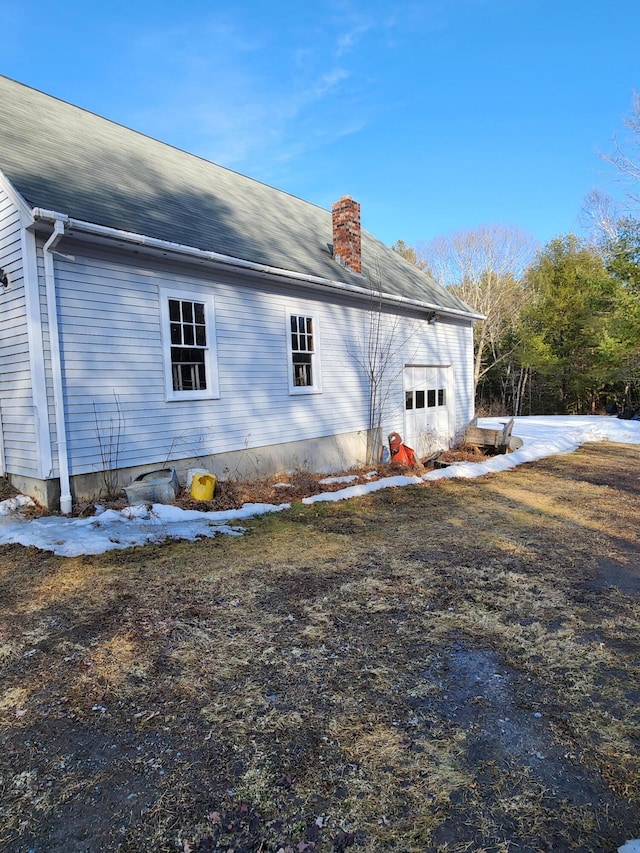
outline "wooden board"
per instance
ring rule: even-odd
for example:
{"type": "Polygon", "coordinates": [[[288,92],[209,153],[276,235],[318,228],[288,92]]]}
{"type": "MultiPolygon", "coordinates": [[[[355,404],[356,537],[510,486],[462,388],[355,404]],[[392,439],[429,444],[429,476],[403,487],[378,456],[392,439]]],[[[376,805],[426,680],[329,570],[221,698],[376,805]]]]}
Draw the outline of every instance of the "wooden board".
{"type": "Polygon", "coordinates": [[[507,453],[510,448],[511,435],[515,419],[511,418],[505,425],[503,429],[497,429],[483,428],[472,425],[468,427],[465,432],[464,439],[465,444],[473,446],[497,448],[507,453]]]}

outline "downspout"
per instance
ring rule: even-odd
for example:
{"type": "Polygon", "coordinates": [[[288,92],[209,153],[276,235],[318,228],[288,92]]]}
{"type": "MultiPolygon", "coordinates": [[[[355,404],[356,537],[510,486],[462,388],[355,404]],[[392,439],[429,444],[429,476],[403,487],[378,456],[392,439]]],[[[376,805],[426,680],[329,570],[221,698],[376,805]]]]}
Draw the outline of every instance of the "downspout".
{"type": "Polygon", "coordinates": [[[63,219],[54,219],[52,233],[43,248],[45,279],[52,371],[54,404],[60,485],[60,509],[63,514],[68,515],[72,509],[66,433],[66,427],[61,360],[59,331],[56,301],[56,293],[54,263],[52,253],[65,231],[63,219]]]}
{"type": "Polygon", "coordinates": [[[2,418],[2,413],[1,400],[0,402],[0,477],[4,477],[6,472],[6,466],[4,444],[4,436],[2,418]]]}

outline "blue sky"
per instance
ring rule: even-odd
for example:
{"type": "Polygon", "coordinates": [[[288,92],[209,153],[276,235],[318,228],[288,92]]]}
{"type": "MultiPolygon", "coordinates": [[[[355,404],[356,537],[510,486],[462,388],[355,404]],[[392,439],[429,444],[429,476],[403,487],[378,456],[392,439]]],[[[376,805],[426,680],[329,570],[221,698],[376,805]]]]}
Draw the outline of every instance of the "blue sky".
{"type": "Polygon", "coordinates": [[[181,4],[138,0],[91,3],[4,0],[0,6],[0,73],[328,208],[340,196],[348,193],[361,202],[363,225],[388,244],[399,238],[415,245],[445,233],[486,224],[512,224],[530,232],[542,243],[559,234],[579,230],[578,214],[585,195],[595,187],[615,194],[614,173],[597,154],[611,149],[613,134],[621,135],[634,91],[640,91],[640,3],[636,0],[436,0],[397,2],[374,0],[246,0],[182,0],[181,4]]]}

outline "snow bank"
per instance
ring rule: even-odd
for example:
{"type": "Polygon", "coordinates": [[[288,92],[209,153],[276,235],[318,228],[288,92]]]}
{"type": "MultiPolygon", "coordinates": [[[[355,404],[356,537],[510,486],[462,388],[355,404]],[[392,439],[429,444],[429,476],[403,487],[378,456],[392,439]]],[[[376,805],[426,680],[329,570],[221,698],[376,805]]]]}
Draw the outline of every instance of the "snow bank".
{"type": "Polygon", "coordinates": [[[334,492],[321,493],[302,499],[302,503],[309,504],[320,502],[344,500],[377,491],[381,489],[393,487],[403,487],[408,485],[419,484],[422,480],[416,476],[395,476],[371,482],[359,484],[334,492]]]}
{"type": "Polygon", "coordinates": [[[290,508],[290,504],[246,504],[240,509],[218,512],[202,512],[195,510],[184,510],[174,506],[154,504],[130,506],[122,510],[107,510],[88,518],[45,517],[30,520],[16,514],[0,518],[0,544],[10,543],[34,546],[61,556],[72,557],[84,554],[97,554],[114,549],[122,549],[150,543],[158,543],[168,539],[184,539],[192,541],[201,537],[213,537],[218,534],[241,535],[243,527],[232,526],[233,522],[271,512],[276,512],[290,508]]]}
{"type": "MultiPolygon", "coordinates": [[[[371,484],[362,484],[331,493],[320,494],[303,499],[303,503],[348,499],[380,489],[450,478],[473,478],[510,469],[527,462],[535,461],[548,456],[571,453],[584,443],[607,440],[625,444],[640,444],[640,421],[626,421],[615,418],[596,416],[532,416],[516,418],[512,434],[523,439],[523,447],[513,453],[494,456],[480,462],[463,462],[429,472],[421,477],[396,477],[384,478],[371,484]]],[[[506,418],[486,418],[478,420],[478,426],[495,429],[502,428],[506,422],[506,418]]]]}
{"type": "MultiPolygon", "coordinates": [[[[27,519],[18,514],[21,507],[34,504],[29,498],[20,496],[0,503],[0,544],[12,543],[30,545],[67,557],[100,553],[112,549],[122,549],[153,542],[160,542],[170,538],[191,540],[220,533],[239,536],[244,530],[233,523],[258,515],[290,509],[290,504],[246,504],[241,509],[222,512],[203,512],[159,504],[128,507],[121,511],[107,510],[87,519],[56,517],[27,519]]],[[[552,455],[570,453],[586,442],[607,440],[627,444],[640,444],[640,422],[598,416],[580,417],[516,417],[513,434],[523,439],[523,447],[514,453],[496,456],[479,463],[459,463],[421,476],[395,476],[349,486],[338,491],[318,494],[304,499],[305,504],[349,499],[386,488],[395,488],[447,478],[473,478],[505,470],[552,455]]],[[[479,427],[498,428],[504,424],[504,418],[479,419],[479,427]]],[[[640,853],[640,847],[620,848],[625,853],[640,853]]],[[[339,483],[340,478],[328,478],[339,483]]]]}

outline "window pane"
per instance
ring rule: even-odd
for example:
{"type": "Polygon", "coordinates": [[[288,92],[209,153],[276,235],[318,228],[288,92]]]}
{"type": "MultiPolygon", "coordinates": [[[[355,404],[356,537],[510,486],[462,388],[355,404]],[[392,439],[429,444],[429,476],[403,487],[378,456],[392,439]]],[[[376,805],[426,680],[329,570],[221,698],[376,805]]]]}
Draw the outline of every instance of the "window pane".
{"type": "Polygon", "coordinates": [[[182,347],[172,347],[171,352],[173,387],[174,391],[206,390],[206,385],[205,350],[182,347]]]}
{"type": "Polygon", "coordinates": [[[179,347],[171,347],[171,355],[172,363],[205,363],[205,351],[197,348],[179,347]]]}
{"type": "Polygon", "coordinates": [[[313,337],[313,318],[300,315],[290,315],[289,319],[291,331],[291,350],[292,360],[291,367],[294,387],[313,387],[314,379],[313,348],[314,344],[313,337]]]}
{"type": "Polygon", "coordinates": [[[294,364],[294,384],[298,387],[310,387],[312,384],[312,379],[311,366],[302,364],[294,364]]]}
{"type": "Polygon", "coordinates": [[[429,389],[427,392],[427,407],[435,407],[436,403],[436,393],[435,389],[429,389]]]}
{"type": "Polygon", "coordinates": [[[438,389],[438,405],[440,406],[444,406],[445,404],[445,389],[438,389]]]}
{"type": "Polygon", "coordinates": [[[206,302],[187,299],[167,298],[166,307],[168,311],[170,343],[169,352],[173,390],[178,392],[207,391],[209,382],[207,363],[210,355],[208,347],[207,314],[206,302]]]}
{"type": "Polygon", "coordinates": [[[290,320],[292,333],[291,340],[292,350],[303,352],[313,352],[313,319],[300,316],[291,316],[290,320]]]}
{"type": "Polygon", "coordinates": [[[409,391],[405,393],[405,406],[406,410],[410,410],[413,409],[413,392],[409,391]]]}
{"type": "Polygon", "coordinates": [[[416,393],[416,409],[420,409],[425,407],[425,390],[417,390],[416,393]]]}
{"type": "Polygon", "coordinates": [[[298,387],[310,387],[312,384],[311,367],[307,365],[294,365],[294,384],[298,387]]]}
{"type": "Polygon", "coordinates": [[[199,346],[206,347],[206,323],[204,303],[169,299],[170,330],[171,342],[174,345],[199,346]]]}
{"type": "Polygon", "coordinates": [[[293,361],[293,366],[294,384],[297,386],[312,386],[312,375],[311,356],[304,353],[295,353],[293,361]]]}

